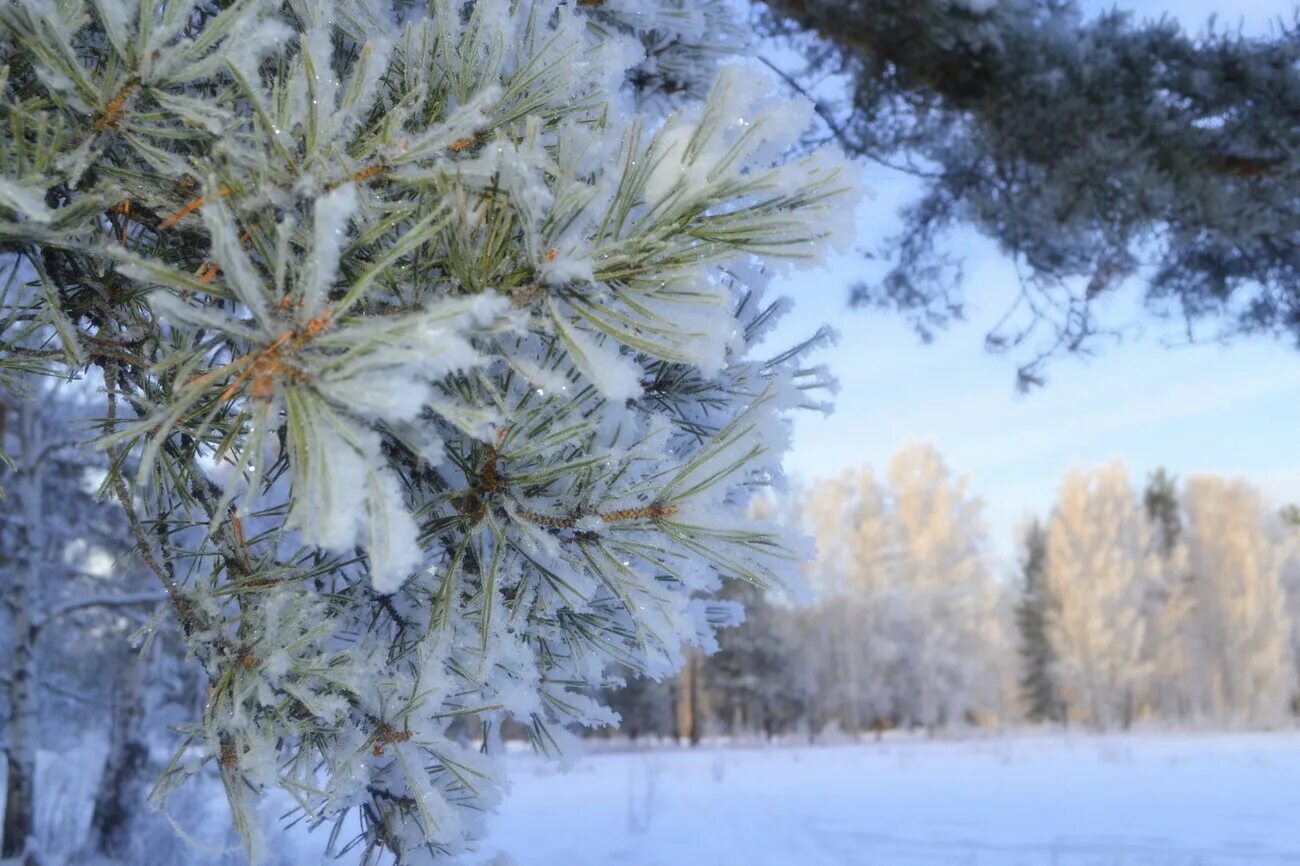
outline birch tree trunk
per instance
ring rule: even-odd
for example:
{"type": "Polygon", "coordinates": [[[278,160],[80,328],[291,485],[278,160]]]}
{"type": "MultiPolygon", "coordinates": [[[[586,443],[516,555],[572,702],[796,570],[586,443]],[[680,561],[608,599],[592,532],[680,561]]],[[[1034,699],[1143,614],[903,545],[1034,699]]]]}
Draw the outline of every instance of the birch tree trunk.
{"type": "Polygon", "coordinates": [[[143,735],[144,675],[147,659],[131,652],[119,674],[117,686],[114,691],[109,749],[92,816],[91,827],[95,849],[100,853],[111,856],[126,853],[129,844],[131,818],[144,803],[140,781],[142,771],[147,763],[148,749],[143,735]]]}
{"type": "Polygon", "coordinates": [[[14,452],[17,468],[13,491],[21,511],[14,558],[10,560],[11,575],[6,607],[13,641],[12,662],[9,674],[9,705],[11,714],[5,752],[7,766],[3,840],[0,844],[0,858],[26,858],[26,862],[35,862],[29,843],[34,834],[35,743],[32,738],[35,659],[33,648],[36,630],[32,615],[39,565],[44,547],[39,528],[42,511],[42,498],[39,458],[42,448],[41,431],[35,406],[22,401],[15,412],[17,447],[14,452]]]}

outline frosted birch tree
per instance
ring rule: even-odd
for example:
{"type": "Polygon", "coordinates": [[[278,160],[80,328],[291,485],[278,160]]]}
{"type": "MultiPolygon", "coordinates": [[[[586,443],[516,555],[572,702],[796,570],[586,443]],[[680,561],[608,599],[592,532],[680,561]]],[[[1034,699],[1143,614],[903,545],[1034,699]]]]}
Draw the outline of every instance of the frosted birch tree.
{"type": "Polygon", "coordinates": [[[832,721],[851,733],[873,725],[897,723],[901,699],[898,675],[900,652],[897,612],[897,551],[885,487],[868,466],[864,466],[833,479],[814,482],[800,497],[803,526],[816,545],[816,558],[809,568],[809,585],[814,597],[811,607],[801,613],[801,653],[805,664],[814,672],[813,727],[832,721]]]}
{"type": "Polygon", "coordinates": [[[1196,681],[1201,688],[1192,697],[1200,714],[1219,720],[1268,724],[1280,721],[1289,710],[1296,687],[1294,661],[1291,653],[1292,627],[1283,583],[1286,543],[1276,516],[1265,505],[1259,492],[1241,480],[1202,475],[1188,480],[1186,494],[1188,560],[1196,606],[1196,681]]]}
{"type": "Polygon", "coordinates": [[[1056,505],[1049,521],[1044,589],[1050,598],[1046,629],[1054,657],[1053,676],[1068,718],[1098,727],[1126,726],[1134,721],[1149,672],[1145,655],[1147,625],[1145,598],[1156,571],[1147,520],[1136,499],[1126,468],[1118,461],[1092,472],[1072,471],[1061,484],[1056,505]]]}
{"type": "Polygon", "coordinates": [[[897,563],[900,603],[906,611],[911,638],[905,660],[907,716],[913,722],[930,728],[962,722],[969,715],[1001,716],[1006,708],[1005,673],[1009,668],[1009,626],[1001,592],[993,578],[981,502],[967,493],[969,478],[954,476],[937,449],[929,443],[909,443],[891,458],[888,471],[900,556],[897,563]]]}
{"type": "Polygon", "coordinates": [[[699,49],[723,4],[507,2],[267,1],[17,0],[0,7],[0,247],[11,275],[0,309],[0,369],[103,376],[96,445],[110,457],[106,488],[118,502],[207,686],[206,701],[153,793],[158,804],[195,772],[219,774],[251,861],[265,851],[253,810],[265,790],[283,788],[336,852],[416,864],[467,851],[504,784],[495,756],[503,722],[520,721],[543,752],[567,751],[570,725],[606,725],[616,717],[592,699],[614,662],[662,675],[679,665],[683,644],[710,647],[714,627],[735,620],[734,606],[709,600],[725,578],[780,585],[798,561],[779,526],[745,517],[746,500],[779,475],[789,412],[815,403],[826,376],[804,360],[810,344],[765,354],[755,348],[783,307],[764,301],[763,284],[776,261],[818,256],[851,179],[833,156],[786,157],[813,114],[807,103],[782,99],[760,73],[699,49]],[[483,720],[483,743],[460,742],[448,730],[467,715],[483,720]],[[656,79],[673,112],[665,116],[644,95],[656,79]]]}
{"type": "Polygon", "coordinates": [[[1243,481],[1200,475],[1180,486],[1162,470],[1151,475],[1139,507],[1123,465],[1115,463],[1091,473],[1073,472],[1064,482],[1049,527],[1045,560],[1045,601],[1040,605],[1053,688],[1068,707],[1070,718],[1101,727],[1128,724],[1140,716],[1171,722],[1255,725],[1277,725],[1292,705],[1296,691],[1293,620],[1286,590],[1294,539],[1275,513],[1267,509],[1259,492],[1243,481]]]}
{"type": "Polygon", "coordinates": [[[934,446],[912,443],[901,449],[890,462],[886,484],[868,466],[810,486],[801,499],[805,525],[817,544],[818,556],[809,573],[815,600],[804,620],[813,664],[819,667],[816,701],[825,702],[847,731],[858,731],[869,725],[915,725],[933,728],[977,717],[992,718],[1004,713],[1009,659],[1009,613],[991,572],[980,502],[966,494],[967,480],[953,477],[934,446]]]}
{"type": "Polygon", "coordinates": [[[1292,709],[1293,713],[1300,713],[1300,522],[1295,518],[1300,517],[1293,504],[1281,509],[1278,522],[1279,539],[1284,551],[1282,570],[1283,587],[1286,594],[1288,615],[1291,623],[1292,671],[1295,681],[1292,709]]]}

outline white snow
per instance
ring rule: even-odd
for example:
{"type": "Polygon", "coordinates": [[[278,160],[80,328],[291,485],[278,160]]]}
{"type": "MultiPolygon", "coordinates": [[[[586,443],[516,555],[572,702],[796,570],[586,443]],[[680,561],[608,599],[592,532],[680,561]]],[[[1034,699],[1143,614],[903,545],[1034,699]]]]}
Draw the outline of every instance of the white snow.
{"type": "MultiPolygon", "coordinates": [[[[508,756],[513,786],[468,866],[510,862],[518,866],[1046,866],[1275,866],[1300,863],[1300,730],[1276,733],[1076,735],[1026,733],[948,741],[890,735],[882,741],[831,745],[706,745],[699,748],[610,746],[599,743],[568,773],[525,751],[508,756]]],[[[89,820],[91,789],[71,794],[66,779],[96,776],[101,745],[40,756],[38,834],[53,863],[69,863],[89,820]]],[[[228,813],[217,782],[189,784],[181,823],[209,849],[183,848],[188,866],[231,863],[212,854],[228,846],[228,813]]],[[[263,806],[272,864],[302,866],[349,863],[321,856],[326,832],[308,833],[301,824],[280,832],[274,825],[289,801],[274,796],[263,806]]]]}
{"type": "Polygon", "coordinates": [[[303,294],[303,323],[320,313],[327,301],[330,289],[336,278],[350,223],[358,208],[358,198],[355,185],[348,183],[324,194],[316,202],[314,213],[314,255],[308,262],[303,294]]]}
{"type": "Polygon", "coordinates": [[[568,321],[556,304],[552,303],[550,308],[555,326],[574,364],[601,394],[613,401],[621,402],[639,397],[643,392],[640,380],[642,372],[638,365],[620,352],[617,343],[591,334],[568,321]]]}
{"type": "Polygon", "coordinates": [[[45,204],[43,194],[34,186],[21,185],[9,179],[0,178],[0,208],[12,210],[37,223],[48,223],[53,214],[45,204]]]}
{"type": "Polygon", "coordinates": [[[521,866],[931,866],[1029,866],[1034,863],[1061,866],[1225,866],[1300,863],[1300,732],[1228,735],[1022,736],[949,742],[907,738],[841,746],[673,749],[591,755],[565,775],[526,754],[514,758],[512,792],[489,825],[492,834],[480,850],[485,859],[504,850],[521,866]]]}

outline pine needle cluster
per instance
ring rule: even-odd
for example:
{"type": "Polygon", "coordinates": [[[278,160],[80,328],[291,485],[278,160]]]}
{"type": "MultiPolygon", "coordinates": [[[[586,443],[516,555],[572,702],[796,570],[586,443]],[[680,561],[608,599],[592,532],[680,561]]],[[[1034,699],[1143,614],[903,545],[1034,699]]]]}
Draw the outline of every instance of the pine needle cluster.
{"type": "Polygon", "coordinates": [[[495,759],[503,725],[516,724],[545,752],[563,752],[571,726],[615,721],[593,697],[617,664],[661,676],[677,667],[683,643],[704,646],[736,612],[708,599],[727,579],[779,585],[796,558],[776,527],[744,517],[752,491],[777,481],[789,411],[814,404],[827,376],[804,359],[815,340],[768,358],[754,349],[783,307],[763,301],[764,258],[812,258],[829,239],[828,222],[851,180],[835,158],[789,156],[811,108],[773,98],[775,87],[703,46],[725,3],[630,4],[433,0],[419,9],[368,0],[16,0],[0,10],[0,388],[34,372],[101,383],[104,411],[91,446],[112,457],[102,492],[124,508],[141,558],[168,592],[172,616],[208,681],[206,702],[153,793],[158,803],[191,775],[216,767],[253,861],[263,850],[252,808],[268,788],[287,791],[307,821],[329,827],[332,849],[414,863],[465,850],[504,783],[495,759]]]}

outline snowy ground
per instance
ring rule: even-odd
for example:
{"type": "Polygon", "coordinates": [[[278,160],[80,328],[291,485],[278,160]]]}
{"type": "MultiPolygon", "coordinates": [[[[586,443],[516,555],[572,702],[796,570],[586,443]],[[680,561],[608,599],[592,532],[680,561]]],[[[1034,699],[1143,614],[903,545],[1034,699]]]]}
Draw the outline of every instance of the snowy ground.
{"type": "Polygon", "coordinates": [[[649,751],[592,755],[565,775],[528,756],[516,758],[514,789],[496,820],[484,852],[509,851],[519,866],[899,866],[1030,866],[1222,866],[1300,863],[1300,733],[1275,734],[1081,737],[1035,736],[955,742],[902,741],[821,747],[649,751]]]}
{"type": "MultiPolygon", "coordinates": [[[[1259,866],[1300,863],[1300,731],[1276,734],[1075,736],[1029,734],[962,740],[887,739],[880,743],[821,746],[663,748],[596,752],[565,774],[527,752],[509,756],[515,788],[492,823],[492,834],[470,864],[548,866],[1259,866]],[[493,859],[501,851],[515,859],[493,859]]],[[[41,756],[40,834],[50,863],[85,866],[74,853],[88,823],[96,743],[87,743],[80,753],[41,756]]],[[[232,850],[224,801],[215,781],[207,791],[191,790],[174,811],[193,835],[208,842],[207,852],[186,846],[172,835],[150,842],[142,865],[230,866],[240,862],[238,855],[214,856],[212,848],[232,850]]],[[[274,866],[350,863],[319,857],[325,836],[296,829],[273,837],[274,866]]]]}

